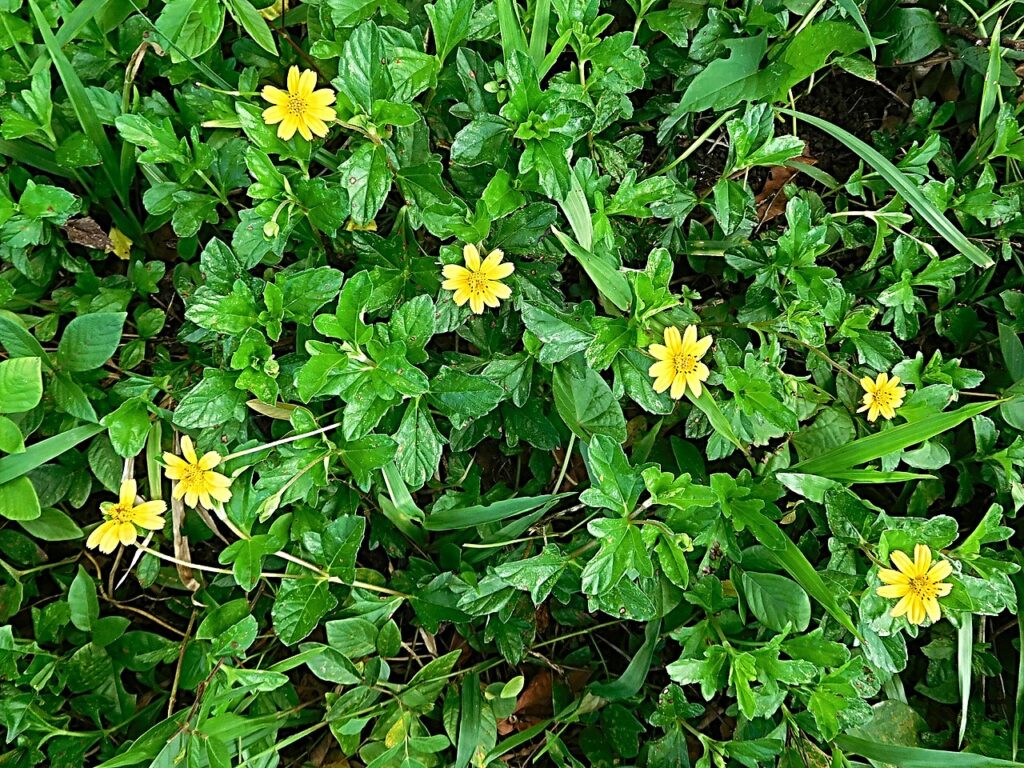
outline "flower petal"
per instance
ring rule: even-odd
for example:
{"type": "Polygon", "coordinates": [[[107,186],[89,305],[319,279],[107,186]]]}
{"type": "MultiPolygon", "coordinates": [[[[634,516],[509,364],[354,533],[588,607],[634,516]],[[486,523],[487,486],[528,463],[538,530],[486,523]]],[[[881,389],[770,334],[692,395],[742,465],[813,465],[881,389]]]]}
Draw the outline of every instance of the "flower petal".
{"type": "Polygon", "coordinates": [[[682,340],[684,347],[691,348],[697,343],[697,327],[694,325],[688,325],[684,332],[682,340]]]}
{"type": "Polygon", "coordinates": [[[452,279],[460,279],[465,280],[471,274],[468,269],[460,265],[454,264],[445,264],[442,269],[442,274],[445,278],[452,279]]]}
{"type": "Polygon", "coordinates": [[[860,379],[860,383],[864,390],[869,393],[873,393],[876,389],[874,381],[870,376],[865,376],[860,379]]]}
{"type": "Polygon", "coordinates": [[[109,554],[116,549],[119,540],[118,531],[120,524],[113,520],[111,520],[104,524],[105,528],[99,542],[99,551],[105,554],[109,554]]]}
{"type": "Polygon", "coordinates": [[[316,74],[312,69],[307,69],[300,74],[299,81],[299,85],[298,89],[300,94],[307,97],[315,91],[317,77],[316,74]]]}
{"type": "Polygon", "coordinates": [[[941,618],[941,610],[937,599],[933,597],[932,598],[928,598],[923,601],[928,617],[933,623],[938,622],[941,618]]]}
{"type": "Polygon", "coordinates": [[[325,88],[313,91],[307,98],[308,103],[315,107],[325,108],[334,103],[336,99],[336,95],[333,90],[325,88]]]}
{"type": "Polygon", "coordinates": [[[199,468],[203,470],[209,470],[219,465],[222,459],[221,455],[215,451],[210,451],[205,454],[199,459],[198,464],[199,468]]]}
{"type": "Polygon", "coordinates": [[[651,356],[659,360],[664,360],[668,355],[668,350],[664,345],[655,343],[648,346],[648,351],[651,356]]]}
{"type": "Polygon", "coordinates": [[[911,577],[899,571],[881,567],[878,571],[878,576],[881,581],[887,584],[898,584],[905,585],[909,583],[911,577]]]}
{"type": "Polygon", "coordinates": [[[276,105],[267,108],[262,113],[264,121],[267,125],[273,125],[282,122],[285,118],[285,113],[281,107],[276,105]]]}
{"type": "Polygon", "coordinates": [[[510,298],[512,292],[510,287],[498,281],[490,280],[487,285],[487,290],[499,299],[504,300],[510,298]]]}
{"type": "Polygon", "coordinates": [[[293,65],[289,70],[287,77],[287,88],[290,93],[296,93],[299,91],[300,75],[300,71],[298,67],[293,65]]]}
{"type": "Polygon", "coordinates": [[[479,250],[475,244],[467,243],[463,249],[463,255],[466,266],[469,270],[475,272],[479,270],[481,261],[479,250]]]}
{"type": "Polygon", "coordinates": [[[487,277],[492,280],[498,280],[506,278],[514,272],[515,268],[513,264],[509,262],[503,262],[488,269],[486,273],[487,277]]]}
{"type": "Polygon", "coordinates": [[[122,481],[119,493],[119,503],[123,506],[130,508],[134,505],[137,494],[137,482],[133,479],[129,478],[122,481]]]}
{"type": "Polygon", "coordinates": [[[890,558],[898,570],[904,574],[912,577],[916,574],[913,562],[905,553],[899,550],[895,550],[890,553],[890,558]]]}
{"type": "Polygon", "coordinates": [[[665,344],[671,352],[679,349],[682,344],[682,339],[678,328],[669,325],[664,332],[664,336],[665,344]]]}
{"type": "Polygon", "coordinates": [[[95,549],[100,546],[104,538],[112,526],[116,528],[117,522],[110,520],[106,520],[95,528],[90,534],[86,542],[86,547],[90,549],[95,549]]]}
{"type": "Polygon", "coordinates": [[[917,575],[923,575],[931,568],[932,562],[932,554],[930,549],[927,545],[921,544],[916,544],[914,551],[914,564],[917,575]]]}
{"type": "Polygon", "coordinates": [[[279,105],[286,103],[289,97],[287,92],[281,89],[271,85],[267,85],[262,89],[261,94],[262,98],[272,104],[279,105]]]}
{"type": "Polygon", "coordinates": [[[696,374],[692,373],[686,377],[686,382],[695,397],[700,398],[702,391],[702,386],[701,381],[696,374]]]}
{"type": "Polygon", "coordinates": [[[704,356],[713,343],[713,336],[708,335],[695,342],[693,355],[699,359],[704,356]]]}
{"type": "Polygon", "coordinates": [[[471,311],[476,314],[482,314],[484,310],[484,302],[482,297],[480,294],[470,295],[470,303],[471,311]]]}
{"type": "Polygon", "coordinates": [[[904,615],[910,611],[914,596],[908,593],[891,609],[890,616],[897,618],[904,615]]]}
{"type": "Polygon", "coordinates": [[[289,115],[279,124],[277,134],[280,139],[286,141],[290,140],[298,129],[298,122],[291,116],[289,115]]]}
{"type": "Polygon", "coordinates": [[[952,563],[947,560],[940,560],[931,567],[927,574],[930,581],[939,582],[945,579],[952,573],[953,569],[952,563]]]}
{"type": "Polygon", "coordinates": [[[307,122],[304,118],[297,120],[297,127],[298,131],[303,138],[308,141],[312,141],[313,135],[307,122]]]}
{"type": "Polygon", "coordinates": [[[882,597],[895,599],[897,598],[901,598],[906,595],[909,589],[909,586],[905,584],[889,584],[881,586],[876,589],[876,594],[882,597]]]}
{"type": "Polygon", "coordinates": [[[670,393],[670,397],[676,400],[679,400],[685,392],[686,386],[686,378],[681,375],[676,375],[673,380],[670,393]]]}
{"type": "Polygon", "coordinates": [[[180,444],[182,455],[189,464],[197,464],[198,459],[192,440],[188,435],[183,435],[180,440],[180,444]]]}

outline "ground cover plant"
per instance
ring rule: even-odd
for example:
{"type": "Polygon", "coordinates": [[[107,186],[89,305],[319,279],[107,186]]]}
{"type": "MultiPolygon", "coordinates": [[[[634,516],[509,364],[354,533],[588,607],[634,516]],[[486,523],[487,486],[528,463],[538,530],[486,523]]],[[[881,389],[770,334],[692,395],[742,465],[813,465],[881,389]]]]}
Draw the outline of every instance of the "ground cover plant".
{"type": "Polygon", "coordinates": [[[1023,766],[1024,685],[1020,508],[1024,505],[1024,191],[1020,77],[1024,72],[1024,10],[1016,0],[903,3],[893,0],[324,0],[0,0],[0,767],[514,767],[1023,766]]]}

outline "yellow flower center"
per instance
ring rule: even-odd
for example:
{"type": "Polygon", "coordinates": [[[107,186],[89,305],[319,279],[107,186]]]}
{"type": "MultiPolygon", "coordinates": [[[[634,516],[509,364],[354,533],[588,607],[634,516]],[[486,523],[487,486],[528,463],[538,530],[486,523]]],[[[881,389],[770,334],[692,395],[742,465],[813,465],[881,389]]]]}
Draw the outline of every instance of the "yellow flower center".
{"type": "Polygon", "coordinates": [[[695,372],[697,365],[697,358],[691,354],[680,353],[673,354],[672,359],[672,364],[674,369],[677,374],[681,374],[687,376],[695,372]]]}
{"type": "Polygon", "coordinates": [[[107,514],[110,519],[120,523],[133,522],[134,518],[133,507],[130,505],[117,504],[109,509],[107,514]]]}
{"type": "Polygon", "coordinates": [[[308,106],[305,98],[298,94],[290,93],[287,100],[283,106],[285,112],[294,117],[302,117],[307,113],[308,106]]]}
{"type": "Polygon", "coordinates": [[[908,586],[910,593],[923,600],[938,597],[938,585],[926,576],[926,575],[910,578],[908,586]]]}
{"type": "Polygon", "coordinates": [[[487,289],[488,279],[483,274],[476,272],[470,272],[466,279],[466,286],[468,291],[473,294],[477,294],[484,293],[487,289]]]}
{"type": "Polygon", "coordinates": [[[186,488],[193,488],[198,489],[205,486],[207,471],[200,468],[198,464],[190,464],[183,469],[183,476],[179,482],[186,488]]]}
{"type": "Polygon", "coordinates": [[[874,403],[883,408],[891,405],[894,400],[892,391],[887,389],[877,389],[872,395],[874,403]]]}

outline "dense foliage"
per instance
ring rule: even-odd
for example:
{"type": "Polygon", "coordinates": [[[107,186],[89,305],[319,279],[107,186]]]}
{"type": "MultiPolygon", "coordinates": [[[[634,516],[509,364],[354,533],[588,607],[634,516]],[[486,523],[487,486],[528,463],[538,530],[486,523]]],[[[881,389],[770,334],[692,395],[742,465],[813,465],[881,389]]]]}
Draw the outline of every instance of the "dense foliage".
{"type": "Polygon", "coordinates": [[[1014,0],[922,4],[847,0],[376,0],[0,0],[0,715],[3,768],[519,766],[984,766],[1019,766],[1024,696],[1020,509],[1024,504],[1024,177],[1019,68],[1024,57],[1024,9],[1014,0]]]}

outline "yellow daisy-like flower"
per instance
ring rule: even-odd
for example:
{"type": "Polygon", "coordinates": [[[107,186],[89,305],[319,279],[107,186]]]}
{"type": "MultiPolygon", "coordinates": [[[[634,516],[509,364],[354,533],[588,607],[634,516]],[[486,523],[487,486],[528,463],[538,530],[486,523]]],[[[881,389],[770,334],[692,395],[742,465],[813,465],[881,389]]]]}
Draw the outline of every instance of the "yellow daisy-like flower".
{"type": "Polygon", "coordinates": [[[670,396],[674,399],[681,399],[688,385],[695,397],[700,397],[703,382],[709,377],[709,368],[700,360],[712,345],[713,339],[709,334],[698,341],[697,326],[689,325],[681,336],[677,327],[667,327],[664,332],[664,344],[651,344],[648,351],[657,361],[649,367],[649,375],[654,377],[653,389],[660,394],[671,387],[670,396]]]}
{"type": "Polygon", "coordinates": [[[99,506],[106,520],[91,533],[86,542],[86,546],[91,549],[98,548],[104,555],[114,551],[118,544],[129,545],[138,539],[138,529],[159,530],[164,527],[164,519],[160,516],[167,510],[165,501],[152,500],[136,504],[137,484],[134,479],[123,480],[120,488],[118,503],[104,502],[99,506]]]}
{"type": "Polygon", "coordinates": [[[287,79],[287,91],[269,85],[262,88],[262,98],[274,105],[263,111],[263,118],[268,125],[278,124],[277,135],[283,140],[290,140],[297,130],[303,138],[310,142],[314,136],[325,137],[329,131],[326,122],[336,119],[336,112],[330,105],[334,103],[336,96],[333,90],[327,89],[314,90],[316,85],[316,73],[310,69],[300,73],[298,66],[291,66],[287,79]]]}
{"type": "Polygon", "coordinates": [[[168,451],[163,454],[166,478],[176,482],[171,493],[176,500],[184,497],[186,505],[193,507],[200,503],[206,509],[214,509],[213,499],[220,502],[227,502],[232,496],[230,489],[231,480],[222,474],[212,471],[221,461],[222,456],[213,450],[198,458],[191,439],[186,435],[181,438],[182,458],[168,451]]]}
{"type": "Polygon", "coordinates": [[[466,244],[463,250],[465,267],[453,264],[445,265],[442,272],[445,279],[441,288],[454,292],[453,300],[460,308],[468,301],[473,313],[482,314],[485,305],[496,309],[501,301],[511,297],[511,289],[500,281],[513,273],[514,265],[508,262],[502,263],[504,255],[500,249],[493,249],[482,262],[479,249],[474,244],[466,244]]]}
{"type": "Polygon", "coordinates": [[[892,551],[890,558],[898,570],[879,568],[878,577],[886,584],[876,589],[878,596],[900,600],[889,613],[894,617],[906,615],[909,622],[915,625],[921,625],[927,616],[933,622],[939,621],[941,614],[938,598],[948,595],[952,589],[952,584],[943,581],[953,570],[949,560],[942,560],[934,564],[930,547],[919,543],[915,548],[913,562],[903,551],[892,551]]]}
{"type": "Polygon", "coordinates": [[[880,413],[886,420],[894,418],[896,409],[902,405],[906,391],[904,387],[899,386],[900,378],[895,376],[891,380],[886,373],[880,373],[874,381],[868,376],[863,377],[859,382],[865,391],[862,401],[863,405],[857,412],[869,411],[867,417],[870,422],[874,422],[880,413]]]}

